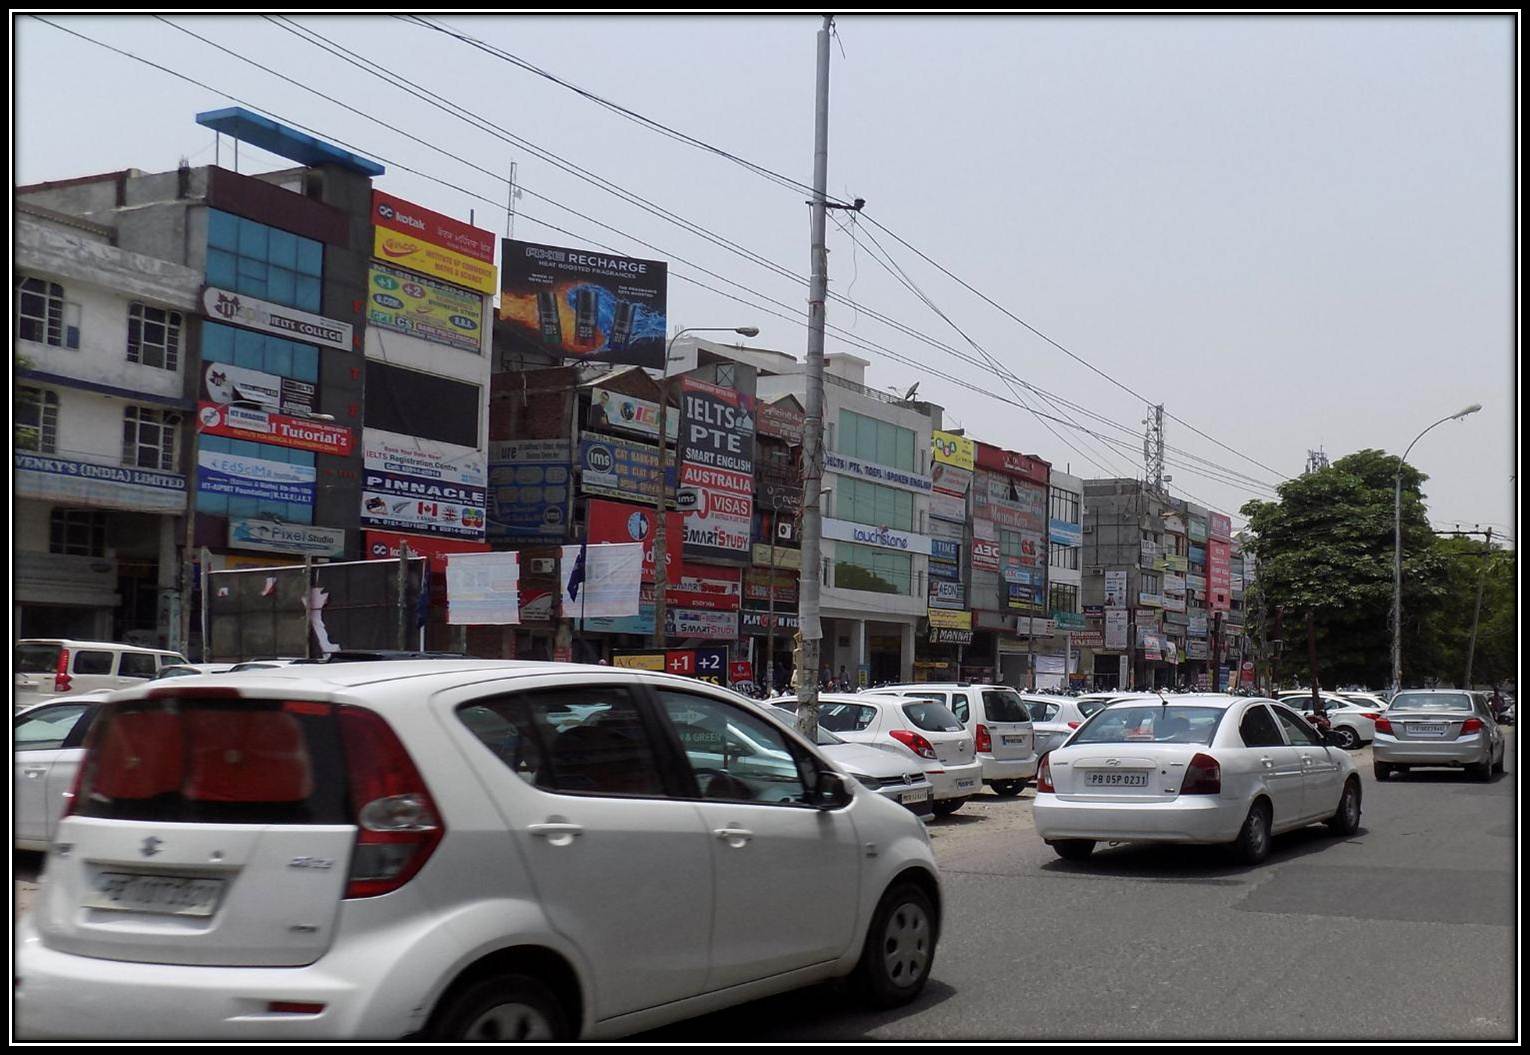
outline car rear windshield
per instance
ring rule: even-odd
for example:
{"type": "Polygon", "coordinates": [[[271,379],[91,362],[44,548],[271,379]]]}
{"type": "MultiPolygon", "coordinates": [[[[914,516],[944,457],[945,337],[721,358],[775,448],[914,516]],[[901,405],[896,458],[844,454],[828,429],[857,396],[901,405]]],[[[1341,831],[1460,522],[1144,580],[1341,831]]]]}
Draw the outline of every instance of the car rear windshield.
{"type": "Polygon", "coordinates": [[[982,694],[986,719],[992,722],[1027,722],[1032,720],[1032,715],[1025,702],[1019,694],[1011,690],[984,690],[982,694]]]}
{"type": "Polygon", "coordinates": [[[873,707],[846,703],[819,703],[819,726],[834,732],[857,731],[867,729],[873,722],[877,713],[873,707]]]}
{"type": "Polygon", "coordinates": [[[1400,692],[1391,703],[1388,711],[1433,711],[1468,712],[1472,710],[1470,694],[1462,692],[1400,692]]]}
{"type": "Polygon", "coordinates": [[[902,704],[902,712],[919,730],[935,732],[958,732],[963,730],[963,725],[946,705],[933,701],[919,701],[902,704]]]}
{"type": "Polygon", "coordinates": [[[178,698],[106,705],[90,733],[76,812],[82,816],[134,821],[251,824],[348,824],[346,774],[339,722],[330,704],[248,700],[178,698]]]}
{"type": "Polygon", "coordinates": [[[16,672],[30,674],[55,674],[61,646],[54,644],[23,644],[16,647],[15,654],[16,672]]]}
{"type": "Polygon", "coordinates": [[[1099,712],[1075,734],[1068,746],[1090,743],[1169,743],[1209,745],[1226,710],[1218,707],[1143,705],[1118,705],[1099,712]]]}
{"type": "MultiPolygon", "coordinates": [[[[846,742],[827,729],[820,723],[817,728],[814,742],[819,746],[827,746],[841,744],[846,742]]],[[[795,720],[796,716],[795,712],[782,708],[773,706],[769,708],[774,712],[774,717],[795,729],[797,728],[795,720]]]]}

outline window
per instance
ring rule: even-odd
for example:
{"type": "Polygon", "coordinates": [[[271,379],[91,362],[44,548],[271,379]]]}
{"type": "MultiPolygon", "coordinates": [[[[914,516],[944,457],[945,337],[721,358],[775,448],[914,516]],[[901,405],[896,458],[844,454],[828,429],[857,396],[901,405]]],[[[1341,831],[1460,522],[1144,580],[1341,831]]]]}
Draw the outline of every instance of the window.
{"type": "Polygon", "coordinates": [[[1158,574],[1154,574],[1143,572],[1141,575],[1141,592],[1152,595],[1160,594],[1161,584],[1161,578],[1158,574]]]}
{"type": "Polygon", "coordinates": [[[169,471],[174,470],[176,463],[175,443],[179,414],[130,405],[124,412],[123,465],[169,471]]]}
{"type": "Polygon", "coordinates": [[[1079,598],[1077,586],[1069,584],[1052,584],[1050,591],[1050,612],[1079,612],[1078,602],[1079,598]]]}
{"type": "MultiPolygon", "coordinates": [[[[1025,722],[1030,720],[1030,709],[1019,693],[1009,689],[983,690],[984,709],[987,720],[994,722],[1025,722]]],[[[965,723],[966,715],[959,715],[965,723]]]]}
{"type": "Polygon", "coordinates": [[[532,691],[468,704],[458,709],[458,719],[502,762],[526,783],[553,793],[610,796],[664,796],[666,792],[654,745],[632,693],[623,686],[588,685],[577,689],[532,691]]]}
{"type": "Polygon", "coordinates": [[[819,722],[822,728],[835,732],[848,732],[859,731],[869,728],[876,718],[876,709],[870,706],[842,703],[820,703],[819,722]]]}
{"type": "Polygon", "coordinates": [[[1059,569],[1076,570],[1080,569],[1081,548],[1053,542],[1049,547],[1049,561],[1051,566],[1059,569]]]}
{"type": "Polygon", "coordinates": [[[179,312],[132,303],[129,310],[127,360],[132,362],[173,371],[177,368],[182,320],[179,312]]]}
{"type": "Polygon", "coordinates": [[[18,386],[15,391],[14,408],[16,417],[15,442],[17,449],[47,454],[55,453],[57,449],[58,397],[54,392],[27,386],[18,386]]]}
{"type": "Polygon", "coordinates": [[[324,248],[322,243],[218,210],[208,210],[207,278],[209,284],[307,311],[321,311],[324,248]]]}
{"type": "Polygon", "coordinates": [[[1246,747],[1275,747],[1284,746],[1278,727],[1265,706],[1259,705],[1250,707],[1245,714],[1240,725],[1240,734],[1246,747]]]}
{"type": "Polygon", "coordinates": [[[904,715],[918,730],[934,732],[959,732],[963,730],[963,724],[952,711],[943,704],[933,701],[903,703],[901,709],[904,715]]]}
{"type": "Polygon", "coordinates": [[[839,518],[859,523],[908,531],[914,528],[914,494],[910,492],[854,478],[842,477],[836,483],[836,513],[839,518]]]}
{"type": "Polygon", "coordinates": [[[661,689],[656,693],[690,766],[701,799],[783,805],[808,803],[810,789],[816,782],[815,767],[810,759],[797,753],[781,731],[762,719],[728,703],[701,696],[661,689]]]}
{"type": "Polygon", "coordinates": [[[1038,701],[1032,701],[1027,704],[1030,720],[1034,722],[1043,722],[1050,721],[1060,712],[1060,705],[1038,701]]]}
{"type": "Polygon", "coordinates": [[[368,359],[365,364],[364,411],[367,427],[473,448],[478,447],[482,394],[480,386],[368,359]]]}
{"type": "Polygon", "coordinates": [[[861,460],[916,472],[919,468],[916,459],[914,431],[845,410],[841,410],[836,451],[861,460]]]}
{"type": "Polygon", "coordinates": [[[1322,740],[1314,729],[1290,710],[1277,706],[1272,709],[1277,719],[1284,728],[1291,746],[1322,746],[1322,740]]]}
{"type": "Polygon", "coordinates": [[[1209,745],[1224,713],[1224,708],[1145,704],[1138,706],[1116,706],[1096,715],[1094,719],[1078,731],[1070,742],[1070,746],[1088,743],[1165,742],[1184,744],[1209,745]]]}
{"type": "Polygon", "coordinates": [[[1388,712],[1399,711],[1419,711],[1466,712],[1470,710],[1470,697],[1464,692],[1410,692],[1399,692],[1387,708],[1388,712]]]}
{"type": "Polygon", "coordinates": [[[20,339],[78,350],[80,335],[79,306],[65,302],[63,288],[58,284],[35,278],[21,278],[17,283],[19,327],[18,332],[20,339]]]}
{"type": "Polygon", "coordinates": [[[204,361],[242,367],[278,375],[315,386],[319,379],[319,352],[316,346],[287,340],[278,336],[239,328],[204,320],[201,326],[201,356],[204,361]]]}
{"type": "Polygon", "coordinates": [[[1070,523],[1080,523],[1080,496],[1075,493],[1060,490],[1052,489],[1050,496],[1050,517],[1060,520],[1070,523]]]}
{"type": "Polygon", "coordinates": [[[112,673],[114,654],[106,651],[80,651],[74,655],[72,673],[76,675],[107,675],[112,673]]]}
{"type": "Polygon", "coordinates": [[[835,542],[835,587],[843,589],[852,589],[881,593],[911,595],[913,578],[911,555],[874,547],[841,542],[835,542]]]}
{"type": "Polygon", "coordinates": [[[54,508],[50,516],[50,529],[49,552],[56,554],[101,557],[105,555],[107,514],[101,511],[54,508]]]}
{"type": "Polygon", "coordinates": [[[155,655],[146,653],[123,653],[120,660],[118,674],[122,677],[152,679],[156,674],[155,655]]]}
{"type": "Polygon", "coordinates": [[[14,748],[18,751],[41,750],[56,750],[62,748],[83,716],[90,708],[88,704],[69,704],[38,708],[17,724],[14,731],[14,748]]]}

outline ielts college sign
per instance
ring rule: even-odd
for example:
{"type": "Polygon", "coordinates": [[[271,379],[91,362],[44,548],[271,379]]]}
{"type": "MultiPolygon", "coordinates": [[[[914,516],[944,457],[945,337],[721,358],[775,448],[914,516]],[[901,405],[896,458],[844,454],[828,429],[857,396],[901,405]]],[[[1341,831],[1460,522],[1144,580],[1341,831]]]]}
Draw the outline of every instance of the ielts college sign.
{"type": "Polygon", "coordinates": [[[353,350],[353,327],[347,323],[208,285],[202,291],[202,301],[207,317],[252,329],[273,333],[294,340],[323,345],[348,351],[353,350]]]}

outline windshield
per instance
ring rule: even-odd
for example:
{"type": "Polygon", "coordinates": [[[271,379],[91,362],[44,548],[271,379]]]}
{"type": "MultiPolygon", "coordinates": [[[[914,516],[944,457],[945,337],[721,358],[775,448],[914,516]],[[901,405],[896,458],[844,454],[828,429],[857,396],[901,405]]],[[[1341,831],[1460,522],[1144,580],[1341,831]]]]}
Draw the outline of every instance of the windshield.
{"type": "Polygon", "coordinates": [[[983,690],[983,700],[986,717],[991,722],[1025,722],[1033,719],[1028,709],[1026,703],[1016,691],[1002,690],[983,690]]]}
{"type": "Polygon", "coordinates": [[[1074,735],[1068,746],[1091,743],[1168,743],[1209,745],[1225,712],[1225,708],[1173,705],[1118,705],[1099,712],[1074,735]]]}
{"type": "Polygon", "coordinates": [[[1077,707],[1080,713],[1086,718],[1091,716],[1098,711],[1104,708],[1108,701],[1101,699],[1082,699],[1077,702],[1077,707]]]}
{"type": "Polygon", "coordinates": [[[864,730],[872,724],[876,716],[876,711],[874,707],[845,703],[819,703],[819,721],[821,727],[837,732],[864,730]]]}
{"type": "MultiPolygon", "coordinates": [[[[817,729],[817,734],[814,741],[817,746],[827,746],[847,743],[820,724],[817,729]]],[[[782,708],[773,706],[769,708],[774,712],[776,717],[792,728],[796,729],[796,714],[792,711],[782,708]]]]}
{"type": "Polygon", "coordinates": [[[1041,701],[1034,700],[1026,702],[1031,720],[1035,722],[1047,722],[1061,709],[1058,704],[1041,701]]]}
{"type": "Polygon", "coordinates": [[[54,644],[22,644],[15,647],[15,672],[30,674],[53,674],[56,670],[61,646],[54,644]]]}
{"type": "Polygon", "coordinates": [[[1401,692],[1393,699],[1388,711],[1428,711],[1471,712],[1471,696],[1464,692],[1401,692]]]}
{"type": "Polygon", "coordinates": [[[958,732],[963,730],[963,725],[947,707],[940,703],[919,701],[906,703],[902,707],[903,713],[914,726],[922,731],[939,732],[958,732]]]}

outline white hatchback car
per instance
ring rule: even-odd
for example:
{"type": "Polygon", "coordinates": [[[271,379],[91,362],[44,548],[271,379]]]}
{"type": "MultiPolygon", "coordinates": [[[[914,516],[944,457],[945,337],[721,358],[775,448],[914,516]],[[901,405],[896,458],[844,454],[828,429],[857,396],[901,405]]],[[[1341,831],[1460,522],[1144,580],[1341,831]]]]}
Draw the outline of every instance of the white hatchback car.
{"type": "Polygon", "coordinates": [[[1002,798],[1018,795],[1035,775],[1040,752],[1036,748],[1031,715],[1020,694],[1013,688],[1002,685],[954,683],[912,683],[878,687],[875,692],[935,700],[947,706],[974,738],[977,756],[982,766],[982,781],[1002,798]]]}
{"type": "MultiPolygon", "coordinates": [[[[819,694],[819,725],[852,743],[866,744],[904,758],[917,758],[934,788],[934,812],[938,817],[955,813],[981,787],[982,763],[977,759],[974,739],[950,710],[936,701],[868,693],[856,694],[819,694]]],[[[795,713],[798,705],[795,696],[771,701],[772,705],[795,713]]]]}
{"type": "Polygon", "coordinates": [[[111,695],[106,690],[51,699],[13,716],[14,779],[13,784],[13,845],[17,850],[46,851],[65,808],[84,750],[83,743],[100,704],[111,695]]]}
{"type": "Polygon", "coordinates": [[[1328,745],[1299,714],[1273,700],[1188,693],[1151,701],[1135,699],[1116,702],[1095,714],[1065,744],[1042,759],[1034,811],[1037,832],[1062,858],[1086,859],[1098,841],[1196,843],[1230,843],[1245,863],[1258,863],[1268,855],[1272,835],[1322,821],[1341,834],[1353,834],[1360,826],[1361,782],[1348,752],[1328,745]]]}
{"type": "Polygon", "coordinates": [[[158,683],[114,695],[93,724],[70,813],[60,822],[33,909],[17,926],[13,1020],[17,1038],[260,1040],[431,1038],[497,1040],[619,1036],[830,978],[849,977],[874,1005],[893,1006],[915,998],[929,975],[940,927],[940,882],[924,825],[904,808],[857,787],[786,726],[722,689],[663,674],[554,663],[434,660],[292,667],[158,683]],[[726,747],[729,726],[781,753],[780,765],[739,767],[726,747]]]}

